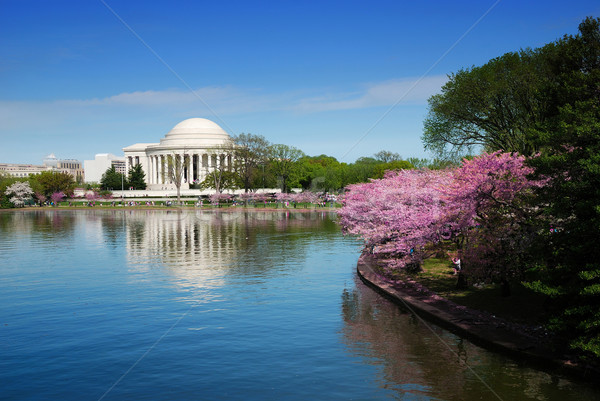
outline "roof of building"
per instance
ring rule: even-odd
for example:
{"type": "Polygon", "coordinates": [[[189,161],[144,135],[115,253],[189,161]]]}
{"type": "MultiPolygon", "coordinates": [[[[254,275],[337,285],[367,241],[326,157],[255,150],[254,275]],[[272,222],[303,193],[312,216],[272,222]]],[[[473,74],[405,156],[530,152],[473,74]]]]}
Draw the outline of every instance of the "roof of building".
{"type": "Polygon", "coordinates": [[[217,124],[210,120],[202,118],[190,118],[179,123],[168,132],[160,142],[159,147],[207,147],[221,146],[231,140],[230,136],[217,124]]]}

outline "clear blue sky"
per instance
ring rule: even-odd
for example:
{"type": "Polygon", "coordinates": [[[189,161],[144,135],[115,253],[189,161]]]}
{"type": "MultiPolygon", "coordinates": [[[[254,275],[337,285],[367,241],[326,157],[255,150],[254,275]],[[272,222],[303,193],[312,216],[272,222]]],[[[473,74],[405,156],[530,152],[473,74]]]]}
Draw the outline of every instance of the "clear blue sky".
{"type": "Polygon", "coordinates": [[[422,123],[427,111],[427,98],[440,90],[448,74],[464,67],[483,64],[491,58],[526,47],[538,47],[567,34],[576,34],[578,24],[587,16],[600,17],[600,1],[525,1],[521,0],[433,1],[416,2],[408,1],[234,1],[0,0],[0,162],[41,164],[43,156],[54,152],[58,158],[92,159],[96,153],[122,154],[122,148],[140,142],[157,142],[177,123],[189,117],[211,118],[231,134],[248,133],[264,135],[269,141],[298,147],[310,155],[328,154],[348,163],[383,149],[408,157],[428,157],[421,144],[422,123]]]}

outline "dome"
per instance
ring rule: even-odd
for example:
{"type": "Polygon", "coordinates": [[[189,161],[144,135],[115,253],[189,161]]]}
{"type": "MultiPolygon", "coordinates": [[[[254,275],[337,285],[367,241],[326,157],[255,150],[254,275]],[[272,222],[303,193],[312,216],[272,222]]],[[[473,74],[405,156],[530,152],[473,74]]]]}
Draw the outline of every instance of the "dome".
{"type": "Polygon", "coordinates": [[[166,135],[160,142],[159,147],[180,148],[187,148],[202,147],[202,148],[219,146],[223,145],[231,140],[230,136],[217,124],[207,119],[201,118],[190,118],[179,123],[169,131],[166,135]]]}

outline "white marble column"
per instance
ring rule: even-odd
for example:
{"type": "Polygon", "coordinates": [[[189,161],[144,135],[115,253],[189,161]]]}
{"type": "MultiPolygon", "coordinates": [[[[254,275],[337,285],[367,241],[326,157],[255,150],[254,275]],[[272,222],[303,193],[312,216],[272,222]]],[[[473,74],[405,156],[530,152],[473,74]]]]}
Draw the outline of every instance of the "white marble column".
{"type": "Polygon", "coordinates": [[[160,167],[161,169],[160,161],[160,157],[159,155],[155,155],[156,170],[155,175],[155,184],[160,184],[160,178],[161,172],[160,167]]]}
{"type": "Polygon", "coordinates": [[[163,163],[163,159],[162,155],[158,155],[157,158],[158,158],[157,163],[158,161],[158,184],[163,184],[163,167],[164,169],[163,163]]]}
{"type": "Polygon", "coordinates": [[[153,184],[158,184],[158,156],[156,155],[153,156],[154,169],[153,184]]]}
{"type": "Polygon", "coordinates": [[[154,184],[156,174],[156,170],[155,157],[153,154],[151,157],[150,155],[150,166],[151,164],[150,171],[151,171],[150,176],[150,184],[154,184]]]}
{"type": "Polygon", "coordinates": [[[190,173],[189,182],[192,183],[193,183],[194,179],[194,156],[193,152],[190,156],[190,173]]]}
{"type": "Polygon", "coordinates": [[[146,180],[148,185],[152,184],[151,183],[153,167],[152,162],[152,156],[148,156],[147,159],[148,162],[147,167],[148,171],[146,173],[146,180]]]}

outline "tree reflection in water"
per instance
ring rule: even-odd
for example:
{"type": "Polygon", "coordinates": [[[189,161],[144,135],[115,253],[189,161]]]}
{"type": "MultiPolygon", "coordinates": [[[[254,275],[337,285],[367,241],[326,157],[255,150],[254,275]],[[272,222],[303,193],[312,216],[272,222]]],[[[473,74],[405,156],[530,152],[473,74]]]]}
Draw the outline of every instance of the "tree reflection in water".
{"type": "Polygon", "coordinates": [[[346,289],[342,295],[342,313],[345,324],[343,333],[347,347],[357,356],[368,359],[373,363],[382,365],[382,383],[395,382],[400,391],[447,400],[491,400],[499,398],[503,400],[560,400],[571,399],[576,394],[577,399],[595,399],[583,388],[579,390],[575,382],[520,365],[512,360],[480,348],[432,324],[424,323],[412,314],[373,291],[356,278],[356,286],[350,290],[346,289]],[[469,367],[475,371],[475,376],[469,367]]]}

